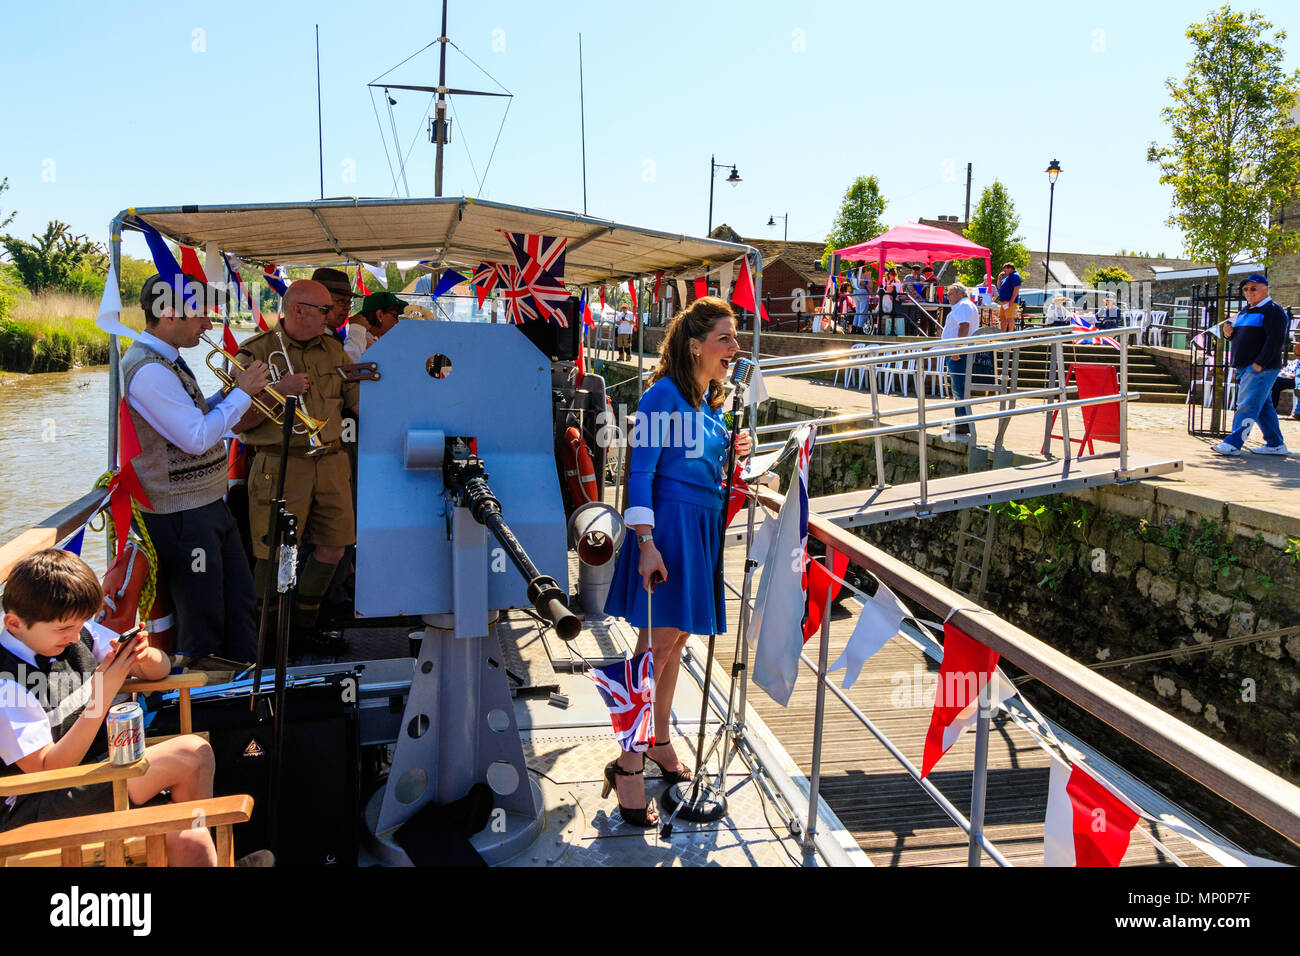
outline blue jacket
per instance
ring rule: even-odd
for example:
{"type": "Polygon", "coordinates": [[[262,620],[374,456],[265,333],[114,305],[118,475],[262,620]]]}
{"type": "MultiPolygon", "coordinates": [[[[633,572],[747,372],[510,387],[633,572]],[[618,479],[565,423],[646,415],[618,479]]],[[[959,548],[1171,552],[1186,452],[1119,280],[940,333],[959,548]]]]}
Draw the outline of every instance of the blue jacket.
{"type": "Polygon", "coordinates": [[[1234,368],[1241,369],[1257,363],[1264,369],[1282,368],[1282,349],[1287,339],[1288,319],[1285,311],[1269,297],[1259,304],[1238,314],[1233,323],[1233,333],[1231,338],[1232,364],[1234,368]]]}
{"type": "Polygon", "coordinates": [[[670,378],[663,378],[647,389],[641,398],[628,439],[631,450],[626,520],[629,525],[653,523],[653,508],[657,500],[668,499],[717,509],[721,509],[724,492],[723,482],[730,436],[723,413],[711,410],[705,403],[700,409],[693,408],[670,378]]]}

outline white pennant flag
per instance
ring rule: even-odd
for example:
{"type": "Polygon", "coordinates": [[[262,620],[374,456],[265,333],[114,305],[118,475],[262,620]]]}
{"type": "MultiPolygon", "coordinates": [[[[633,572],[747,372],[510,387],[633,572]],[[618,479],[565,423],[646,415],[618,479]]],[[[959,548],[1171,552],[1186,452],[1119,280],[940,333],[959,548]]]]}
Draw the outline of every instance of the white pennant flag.
{"type": "Polygon", "coordinates": [[[99,328],[110,335],[116,335],[134,340],[140,333],[122,324],[120,318],[122,308],[118,280],[115,268],[111,265],[105,281],[104,290],[95,322],[99,328]]]}
{"type": "Polygon", "coordinates": [[[788,703],[798,673],[799,657],[803,644],[802,626],[805,593],[802,584],[801,508],[798,492],[787,493],[777,518],[771,546],[768,551],[756,595],[754,611],[746,634],[746,641],[755,651],[752,674],[754,682],[784,707],[788,703]]]}
{"type": "Polygon", "coordinates": [[[386,270],[382,270],[376,266],[371,265],[362,261],[361,266],[374,277],[377,282],[385,289],[387,289],[387,283],[386,270]]]}
{"type": "Polygon", "coordinates": [[[864,663],[876,653],[893,637],[898,633],[903,620],[909,613],[894,593],[881,582],[874,596],[866,600],[849,641],[837,659],[828,669],[828,674],[841,668],[845,668],[845,676],[841,686],[847,691],[857,680],[864,663]]]}

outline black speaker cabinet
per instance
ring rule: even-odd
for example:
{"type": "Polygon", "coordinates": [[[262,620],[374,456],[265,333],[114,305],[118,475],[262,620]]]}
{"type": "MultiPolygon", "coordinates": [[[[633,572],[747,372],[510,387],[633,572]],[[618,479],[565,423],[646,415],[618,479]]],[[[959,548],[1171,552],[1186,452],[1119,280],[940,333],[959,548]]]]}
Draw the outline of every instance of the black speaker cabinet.
{"type": "MultiPolygon", "coordinates": [[[[285,689],[287,722],[284,728],[277,865],[309,867],[356,866],[360,830],[360,752],[358,736],[357,686],[350,670],[331,675],[319,683],[297,685],[285,689]]],[[[194,730],[208,732],[216,760],[215,795],[250,794],[255,802],[251,820],[232,829],[237,856],[270,846],[268,794],[273,736],[273,685],[269,680],[262,687],[254,714],[250,710],[247,690],[237,696],[197,698],[192,704],[194,730]]],[[[177,710],[173,704],[160,710],[148,730],[150,736],[179,732],[177,710]]]]}
{"type": "Polygon", "coordinates": [[[546,320],[528,321],[516,327],[545,355],[552,360],[567,361],[576,361],[582,328],[581,317],[579,313],[580,299],[571,295],[566,301],[563,308],[568,326],[563,327],[546,320]]]}

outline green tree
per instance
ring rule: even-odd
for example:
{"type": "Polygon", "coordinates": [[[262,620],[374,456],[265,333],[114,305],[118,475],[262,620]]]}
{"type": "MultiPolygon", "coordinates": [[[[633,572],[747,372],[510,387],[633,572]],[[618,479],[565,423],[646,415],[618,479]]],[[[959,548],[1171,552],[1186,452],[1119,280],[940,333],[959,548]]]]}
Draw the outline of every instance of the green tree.
{"type": "Polygon", "coordinates": [[[1255,11],[1243,15],[1225,4],[1201,23],[1193,23],[1185,34],[1192,43],[1193,57],[1181,84],[1171,77],[1165,83],[1173,102],[1161,111],[1172,139],[1168,145],[1150,144],[1147,160],[1160,168],[1160,183],[1174,187],[1169,224],[1182,230],[1187,256],[1216,266],[1220,295],[1228,289],[1228,271],[1233,262],[1270,259],[1300,247],[1297,234],[1271,222],[1270,214],[1292,195],[1300,177],[1300,131],[1290,117],[1300,89],[1300,71],[1285,72],[1284,34],[1255,11]]]}
{"type": "Polygon", "coordinates": [[[1134,277],[1120,266],[1106,266],[1098,268],[1091,262],[1089,268],[1085,270],[1081,278],[1085,284],[1095,288],[1104,285],[1113,285],[1132,282],[1134,277]]]}
{"type": "MultiPolygon", "coordinates": [[[[964,235],[969,239],[990,250],[991,267],[996,277],[1004,262],[1015,262],[1018,271],[1027,271],[1030,263],[1029,252],[1018,232],[1020,219],[1005,186],[995,179],[981,194],[964,235]]],[[[984,281],[984,262],[978,259],[963,260],[959,268],[959,276],[964,283],[977,284],[984,281]]]]}
{"type": "MultiPolygon", "coordinates": [[[[16,211],[10,212],[6,218],[1,210],[0,211],[0,225],[0,229],[4,229],[12,222],[16,215],[16,211]]],[[[9,189],[8,177],[5,177],[0,183],[0,194],[9,189]]]]}
{"type": "Polygon", "coordinates": [[[885,231],[883,216],[887,203],[881,194],[876,176],[860,176],[855,179],[846,192],[827,239],[822,259],[823,268],[827,267],[832,253],[837,249],[869,240],[885,231]]]}
{"type": "Polygon", "coordinates": [[[138,302],[140,293],[145,281],[155,273],[156,269],[152,261],[137,258],[124,254],[120,258],[120,263],[118,279],[122,301],[125,307],[129,308],[133,302],[138,302]]]}
{"type": "MultiPolygon", "coordinates": [[[[43,236],[32,235],[33,244],[6,234],[2,242],[27,289],[35,295],[50,290],[88,292],[88,276],[97,274],[107,269],[107,256],[102,247],[83,236],[72,235],[68,224],[55,220],[49,223],[43,236]]],[[[99,284],[101,291],[103,282],[101,277],[99,284]]]]}

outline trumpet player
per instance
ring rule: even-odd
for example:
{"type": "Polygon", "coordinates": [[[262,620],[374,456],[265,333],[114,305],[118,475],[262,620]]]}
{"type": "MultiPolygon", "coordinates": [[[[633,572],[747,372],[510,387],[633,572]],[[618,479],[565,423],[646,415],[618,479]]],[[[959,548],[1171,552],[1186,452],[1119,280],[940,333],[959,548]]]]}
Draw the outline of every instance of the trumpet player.
{"type": "MultiPolygon", "coordinates": [[[[299,569],[294,627],[297,647],[336,652],[342,648],[316,640],[315,627],[320,605],[346,547],[356,541],[349,461],[342,448],[343,411],[356,412],[360,385],[343,381],[336,368],[348,362],[342,344],[329,333],[333,303],[329,289],[318,281],[298,280],[290,285],[283,300],[283,320],[279,325],[245,340],[236,359],[240,365],[263,361],[271,367],[275,390],[284,395],[298,395],[307,414],[326,423],[318,434],[315,448],[300,427],[295,429],[286,470],[284,497],[289,511],[297,518],[300,536],[309,537],[315,548],[299,569]]],[[[253,572],[259,601],[273,572],[266,535],[281,451],[281,428],[253,407],[234,428],[253,453],[248,476],[249,516],[256,566],[253,572]]]]}
{"type": "Polygon", "coordinates": [[[252,579],[235,520],[224,500],[227,466],[224,436],[249,408],[252,396],[269,384],[269,370],[263,361],[251,361],[233,376],[236,388],[205,398],[179,350],[194,347],[212,326],[206,314],[212,290],[190,276],[184,276],[183,291],[157,274],[144,283],[140,297],[146,328],[122,357],[121,368],[127,405],[142,448],[133,463],[152,508],[141,513],[158,558],[159,583],[169,589],[175,609],[176,649],[192,667],[224,669],[224,661],[253,662],[257,650],[252,579]]]}

